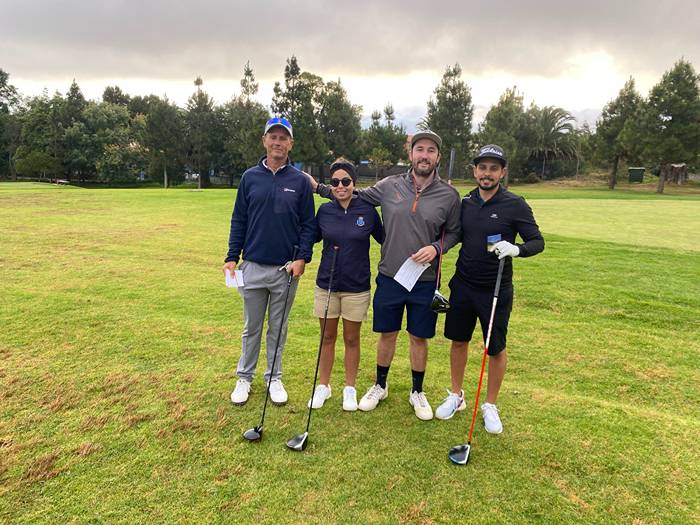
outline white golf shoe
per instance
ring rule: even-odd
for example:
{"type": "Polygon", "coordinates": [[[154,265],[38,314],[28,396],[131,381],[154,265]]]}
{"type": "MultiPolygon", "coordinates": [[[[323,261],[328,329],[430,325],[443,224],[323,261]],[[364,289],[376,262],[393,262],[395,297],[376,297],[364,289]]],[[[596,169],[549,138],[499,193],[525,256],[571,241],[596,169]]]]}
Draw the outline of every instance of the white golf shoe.
{"type": "Polygon", "coordinates": [[[487,432],[494,434],[499,434],[503,432],[503,427],[499,415],[499,411],[495,404],[487,403],[483,403],[481,407],[485,428],[487,432]]]}
{"type": "Polygon", "coordinates": [[[239,378],[234,389],[231,393],[230,398],[232,403],[236,405],[243,405],[247,402],[249,395],[251,387],[251,382],[243,378],[239,378]]]}
{"type": "Polygon", "coordinates": [[[273,379],[270,384],[270,399],[274,405],[283,405],[287,403],[288,399],[288,395],[281,380],[279,379],[273,379]]]}
{"type": "Polygon", "coordinates": [[[464,410],[466,407],[464,400],[464,394],[462,390],[458,395],[448,390],[448,395],[440,406],[435,410],[435,418],[442,420],[446,420],[451,418],[458,411],[464,410]]]}
{"type": "Polygon", "coordinates": [[[342,407],[344,411],[358,411],[358,406],[357,397],[355,388],[351,386],[345,386],[343,393],[343,402],[342,407]]]}
{"type": "Polygon", "coordinates": [[[426,397],[424,392],[419,392],[411,391],[409,398],[409,402],[414,409],[415,415],[420,419],[425,421],[433,419],[433,412],[431,407],[426,397]]]}
{"type": "Polygon", "coordinates": [[[311,408],[316,409],[320,408],[324,405],[325,401],[331,397],[331,389],[329,385],[318,384],[314,391],[313,398],[308,401],[307,405],[311,408]]]}
{"type": "Polygon", "coordinates": [[[388,382],[385,388],[383,388],[377,384],[373,385],[361,399],[358,406],[361,411],[370,411],[376,408],[379,402],[380,401],[386,399],[388,395],[388,382]]]}

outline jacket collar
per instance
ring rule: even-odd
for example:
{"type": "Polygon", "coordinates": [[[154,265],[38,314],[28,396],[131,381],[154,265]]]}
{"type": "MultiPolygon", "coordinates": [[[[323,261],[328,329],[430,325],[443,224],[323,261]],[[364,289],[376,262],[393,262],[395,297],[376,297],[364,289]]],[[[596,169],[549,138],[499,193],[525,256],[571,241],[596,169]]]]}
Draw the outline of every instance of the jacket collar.
{"type": "Polygon", "coordinates": [[[260,158],[258,162],[258,166],[267,171],[273,174],[280,174],[284,172],[288,167],[293,165],[292,164],[291,160],[288,156],[285,163],[275,172],[274,172],[268,167],[266,163],[267,155],[265,155],[260,158]]]}
{"type": "Polygon", "coordinates": [[[499,187],[496,193],[487,201],[483,201],[479,192],[479,188],[477,187],[472,190],[469,194],[470,200],[482,206],[488,203],[495,202],[499,200],[502,196],[505,191],[506,191],[499,182],[499,187]]]}
{"type": "MultiPolygon", "coordinates": [[[[357,194],[353,194],[352,198],[350,200],[347,210],[349,210],[356,206],[359,201],[360,200],[358,195],[357,194]]],[[[335,207],[340,210],[344,210],[337,200],[336,200],[334,196],[331,201],[334,207],[335,207]]]]}
{"type": "MultiPolygon", "coordinates": [[[[414,176],[411,168],[403,176],[403,178],[406,182],[411,188],[413,191],[415,188],[415,181],[414,176]]],[[[442,180],[438,173],[435,169],[433,178],[431,182],[426,186],[421,189],[421,192],[423,192],[435,184],[442,180]]]]}

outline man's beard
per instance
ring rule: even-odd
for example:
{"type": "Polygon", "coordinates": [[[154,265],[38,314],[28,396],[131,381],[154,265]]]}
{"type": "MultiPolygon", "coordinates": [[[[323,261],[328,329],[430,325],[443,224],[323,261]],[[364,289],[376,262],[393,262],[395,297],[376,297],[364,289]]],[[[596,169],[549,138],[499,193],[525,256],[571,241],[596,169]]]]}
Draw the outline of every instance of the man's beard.
{"type": "Polygon", "coordinates": [[[425,164],[417,164],[412,167],[416,175],[425,177],[431,175],[435,169],[435,164],[427,163],[427,168],[425,164]]]}
{"type": "Polygon", "coordinates": [[[500,181],[499,180],[493,181],[489,179],[487,182],[490,185],[487,185],[483,184],[481,180],[478,180],[477,182],[480,189],[487,191],[495,188],[498,187],[500,181]]]}

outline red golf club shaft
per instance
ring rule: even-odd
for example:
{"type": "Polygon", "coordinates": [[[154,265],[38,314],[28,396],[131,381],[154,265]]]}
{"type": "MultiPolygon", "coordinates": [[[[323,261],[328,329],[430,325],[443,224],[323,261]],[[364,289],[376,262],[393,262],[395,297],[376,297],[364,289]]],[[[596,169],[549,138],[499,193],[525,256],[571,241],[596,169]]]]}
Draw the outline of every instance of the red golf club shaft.
{"type": "Polygon", "coordinates": [[[505,258],[500,260],[492,305],[483,354],[480,375],[475,400],[472,419],[467,443],[471,445],[471,441],[477,413],[478,405],[485,367],[488,350],[492,331],[492,327],[495,315],[499,292],[501,279],[505,260],[505,258]]]}

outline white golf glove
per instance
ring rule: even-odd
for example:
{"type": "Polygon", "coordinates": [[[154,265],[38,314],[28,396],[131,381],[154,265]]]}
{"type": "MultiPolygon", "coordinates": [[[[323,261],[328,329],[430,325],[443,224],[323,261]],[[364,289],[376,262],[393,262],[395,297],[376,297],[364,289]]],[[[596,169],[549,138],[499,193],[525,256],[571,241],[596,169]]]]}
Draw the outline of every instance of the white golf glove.
{"type": "Polygon", "coordinates": [[[517,257],[520,252],[519,247],[506,241],[501,240],[494,245],[494,251],[498,256],[498,260],[502,259],[506,257],[517,257]]]}

